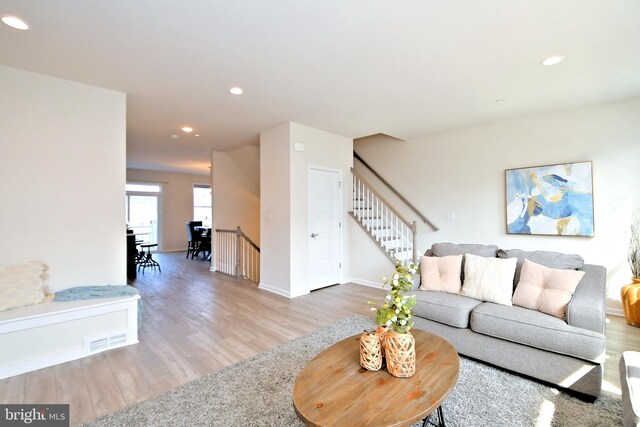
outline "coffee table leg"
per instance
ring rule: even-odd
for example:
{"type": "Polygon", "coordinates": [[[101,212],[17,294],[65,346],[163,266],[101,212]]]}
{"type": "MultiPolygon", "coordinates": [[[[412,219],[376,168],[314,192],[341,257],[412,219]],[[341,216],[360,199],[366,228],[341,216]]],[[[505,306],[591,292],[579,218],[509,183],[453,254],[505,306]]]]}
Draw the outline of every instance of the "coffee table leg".
{"type": "Polygon", "coordinates": [[[443,412],[442,405],[437,408],[438,422],[438,424],[436,424],[430,423],[430,418],[432,414],[431,414],[423,420],[423,424],[422,427],[425,427],[430,424],[436,427],[445,427],[445,424],[443,412]]]}
{"type": "Polygon", "coordinates": [[[438,409],[438,415],[440,422],[440,427],[445,427],[445,423],[444,418],[442,406],[439,406],[438,409]]]}

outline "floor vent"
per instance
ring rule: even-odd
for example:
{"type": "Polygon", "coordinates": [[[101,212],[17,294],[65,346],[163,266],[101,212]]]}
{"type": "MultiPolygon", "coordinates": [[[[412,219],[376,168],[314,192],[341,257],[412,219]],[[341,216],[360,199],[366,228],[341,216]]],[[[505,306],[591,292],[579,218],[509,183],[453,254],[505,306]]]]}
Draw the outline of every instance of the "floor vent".
{"type": "Polygon", "coordinates": [[[87,347],[89,354],[101,352],[112,348],[119,347],[125,344],[127,337],[126,333],[121,333],[107,337],[95,338],[87,342],[87,347]]]}

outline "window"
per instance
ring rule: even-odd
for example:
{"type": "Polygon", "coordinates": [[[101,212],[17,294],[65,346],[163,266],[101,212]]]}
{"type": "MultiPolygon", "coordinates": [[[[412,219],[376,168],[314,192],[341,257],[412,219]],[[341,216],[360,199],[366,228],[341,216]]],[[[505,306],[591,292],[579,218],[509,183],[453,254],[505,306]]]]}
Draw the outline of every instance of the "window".
{"type": "Polygon", "coordinates": [[[198,184],[194,184],[193,189],[193,221],[202,221],[203,226],[210,227],[212,226],[212,200],[211,189],[209,185],[198,184]]]}

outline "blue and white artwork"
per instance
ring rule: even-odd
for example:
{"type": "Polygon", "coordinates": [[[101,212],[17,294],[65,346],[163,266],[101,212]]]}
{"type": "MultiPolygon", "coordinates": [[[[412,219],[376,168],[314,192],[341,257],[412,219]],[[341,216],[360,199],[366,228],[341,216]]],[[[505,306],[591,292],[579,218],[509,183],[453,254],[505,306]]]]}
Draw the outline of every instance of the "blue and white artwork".
{"type": "Polygon", "coordinates": [[[573,163],[506,170],[506,204],[507,230],[508,234],[522,234],[572,236],[594,236],[592,162],[573,163]]]}

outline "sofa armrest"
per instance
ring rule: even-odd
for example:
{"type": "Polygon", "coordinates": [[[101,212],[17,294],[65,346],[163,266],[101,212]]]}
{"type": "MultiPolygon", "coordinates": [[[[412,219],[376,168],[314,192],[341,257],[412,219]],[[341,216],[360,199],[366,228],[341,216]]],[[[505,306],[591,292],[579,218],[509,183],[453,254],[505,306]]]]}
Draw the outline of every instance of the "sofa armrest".
{"type": "Polygon", "coordinates": [[[586,264],[580,270],[586,273],[578,285],[568,306],[566,320],[569,325],[605,334],[606,308],[606,269],[602,266],[586,264]]]}

